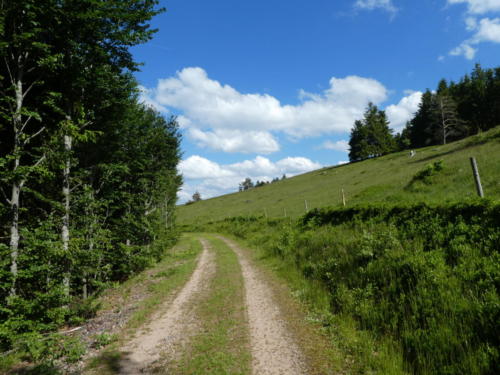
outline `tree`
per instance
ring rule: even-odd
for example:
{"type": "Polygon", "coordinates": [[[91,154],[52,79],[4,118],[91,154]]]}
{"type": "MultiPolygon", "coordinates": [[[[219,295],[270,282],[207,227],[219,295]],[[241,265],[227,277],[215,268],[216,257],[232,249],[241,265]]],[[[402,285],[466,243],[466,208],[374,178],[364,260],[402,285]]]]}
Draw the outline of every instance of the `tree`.
{"type": "Polygon", "coordinates": [[[351,131],[351,135],[349,143],[350,147],[349,157],[351,161],[363,160],[367,158],[381,156],[396,150],[396,143],[388,122],[385,111],[380,110],[373,104],[369,103],[363,119],[355,121],[353,129],[351,131]]]}
{"type": "Polygon", "coordinates": [[[395,141],[397,145],[397,149],[401,151],[410,148],[411,144],[410,135],[411,129],[411,125],[409,121],[408,121],[405,126],[400,133],[396,134],[395,139],[395,141]]]}
{"type": "Polygon", "coordinates": [[[449,137],[455,135],[460,135],[463,131],[463,126],[464,122],[458,117],[457,106],[451,97],[445,94],[438,94],[434,96],[432,111],[435,119],[427,130],[433,137],[437,141],[439,138],[439,143],[446,144],[449,137]]]}
{"type": "MultiPolygon", "coordinates": [[[[147,22],[160,11],[153,10],[158,1],[152,0],[112,0],[101,2],[90,0],[72,1],[68,0],[61,3],[54,16],[59,21],[58,32],[54,42],[63,62],[58,72],[59,82],[61,81],[59,107],[62,115],[61,124],[62,132],[61,136],[64,158],[62,182],[63,210],[61,232],[63,252],[68,257],[70,237],[70,225],[71,175],[74,140],[86,140],[90,134],[82,134],[82,129],[92,124],[95,101],[93,97],[105,98],[106,84],[116,81],[114,77],[126,69],[132,72],[138,68],[129,50],[130,47],[148,41],[155,31],[148,29],[147,22]]],[[[70,265],[68,260],[64,280],[66,292],[69,296],[70,265]]]]}
{"type": "Polygon", "coordinates": [[[201,195],[197,190],[192,196],[192,200],[193,202],[197,202],[202,200],[201,195]]]}
{"type": "Polygon", "coordinates": [[[431,141],[429,137],[429,133],[428,128],[433,126],[435,119],[433,112],[434,95],[431,91],[427,89],[422,96],[422,98],[417,111],[413,119],[410,121],[410,125],[408,130],[411,147],[416,148],[423,147],[429,144],[431,141]]]}
{"type": "Polygon", "coordinates": [[[0,3],[0,11],[2,24],[0,30],[0,57],[3,64],[2,71],[7,73],[1,77],[0,89],[1,99],[0,113],[10,128],[4,135],[10,138],[1,147],[10,147],[10,152],[2,154],[6,173],[2,177],[11,183],[11,193],[8,202],[10,209],[10,245],[12,285],[9,292],[12,296],[16,295],[16,283],[18,272],[18,262],[20,234],[20,216],[21,196],[29,176],[40,168],[45,158],[42,148],[33,146],[48,128],[42,122],[41,108],[50,98],[50,93],[38,91],[38,86],[42,85],[44,76],[53,70],[58,58],[52,51],[47,41],[50,28],[45,29],[39,20],[49,18],[54,3],[50,1],[25,0],[20,2],[10,1],[0,3]]]}
{"type": "Polygon", "coordinates": [[[250,189],[254,187],[254,185],[251,179],[247,177],[243,182],[239,184],[239,191],[245,191],[250,189]]]}

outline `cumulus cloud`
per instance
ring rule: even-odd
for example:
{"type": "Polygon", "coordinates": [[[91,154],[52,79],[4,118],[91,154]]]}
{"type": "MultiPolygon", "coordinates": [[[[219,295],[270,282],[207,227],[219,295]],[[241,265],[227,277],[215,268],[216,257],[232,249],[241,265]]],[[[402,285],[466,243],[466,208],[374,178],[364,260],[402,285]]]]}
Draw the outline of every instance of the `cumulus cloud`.
{"type": "Polygon", "coordinates": [[[273,162],[266,157],[258,156],[254,159],[226,165],[222,165],[197,155],[194,155],[180,162],[178,169],[186,180],[179,194],[180,201],[185,201],[191,198],[192,194],[196,191],[200,192],[203,198],[208,198],[222,194],[236,191],[240,182],[249,177],[254,181],[270,181],[276,177],[281,177],[284,173],[288,176],[292,176],[321,168],[321,164],[314,162],[307,158],[301,157],[289,157],[273,162]]]}
{"type": "Polygon", "coordinates": [[[455,48],[448,53],[453,56],[458,56],[462,55],[469,60],[473,59],[478,49],[473,47],[483,42],[500,43],[500,18],[496,18],[492,19],[488,18],[484,18],[478,21],[475,19],[470,17],[466,19],[466,24],[467,30],[474,32],[474,35],[455,48]]]}
{"type": "Polygon", "coordinates": [[[482,14],[490,12],[500,11],[500,0],[448,0],[448,4],[452,5],[462,3],[467,4],[468,8],[468,12],[474,14],[482,14]]]}
{"type": "Polygon", "coordinates": [[[357,0],[354,5],[355,9],[366,10],[383,9],[394,15],[398,10],[394,5],[391,0],[357,0]]]}
{"type": "Polygon", "coordinates": [[[244,153],[260,153],[267,154],[278,151],[280,148],[278,143],[271,133],[263,131],[243,131],[238,129],[230,130],[217,129],[214,131],[205,132],[197,128],[193,128],[189,130],[188,136],[193,140],[201,147],[208,147],[214,150],[218,150],[231,153],[237,152],[244,153]]]}
{"type": "Polygon", "coordinates": [[[198,67],[190,67],[177,72],[176,76],[159,80],[157,88],[143,90],[144,100],[148,103],[153,103],[158,108],[175,109],[183,113],[181,126],[188,130],[187,135],[200,146],[228,152],[243,152],[270,153],[280,149],[274,134],[280,132],[297,139],[335,133],[344,133],[349,131],[354,121],[362,116],[368,102],[379,104],[387,99],[387,89],[379,82],[373,79],[356,76],[350,76],[343,78],[331,78],[328,89],[320,93],[310,93],[300,90],[300,102],[296,105],[282,105],[278,99],[266,94],[241,93],[229,85],[225,85],[208,77],[206,71],[198,67]]]}
{"type": "Polygon", "coordinates": [[[411,120],[416,112],[421,101],[422,96],[422,92],[418,91],[414,92],[409,92],[407,96],[403,97],[398,104],[388,106],[385,111],[386,111],[387,117],[390,122],[390,125],[394,130],[399,131],[404,127],[407,121],[411,120]]]}
{"type": "Polygon", "coordinates": [[[321,146],[321,148],[325,149],[338,151],[343,152],[348,152],[350,147],[348,141],[344,140],[333,142],[329,140],[326,140],[321,146]]]}
{"type": "Polygon", "coordinates": [[[469,15],[465,20],[466,30],[473,33],[471,37],[463,42],[458,46],[449,51],[449,55],[454,56],[464,56],[466,59],[473,60],[478,50],[477,45],[487,42],[494,43],[500,43],[500,18],[492,18],[486,17],[478,19],[478,15],[500,11],[500,0],[448,0],[448,4],[452,5],[462,3],[467,4],[467,14],[469,15]]]}

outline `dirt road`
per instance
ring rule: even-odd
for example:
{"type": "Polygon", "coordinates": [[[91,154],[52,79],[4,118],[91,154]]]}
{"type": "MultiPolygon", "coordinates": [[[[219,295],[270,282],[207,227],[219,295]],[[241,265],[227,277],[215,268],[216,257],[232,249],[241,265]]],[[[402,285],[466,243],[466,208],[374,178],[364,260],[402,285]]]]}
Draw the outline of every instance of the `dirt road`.
{"type": "Polygon", "coordinates": [[[246,306],[248,314],[252,360],[252,372],[256,375],[273,375],[282,374],[293,375],[306,373],[303,356],[290,333],[286,327],[282,312],[273,299],[272,291],[249,260],[242,249],[232,240],[219,236],[229,246],[236,252],[241,266],[245,285],[246,297],[246,306]]]}
{"type": "MultiPolygon", "coordinates": [[[[208,287],[218,265],[214,253],[218,249],[212,246],[209,240],[201,238],[203,249],[196,268],[189,280],[173,300],[162,305],[149,324],[139,331],[121,350],[123,355],[119,365],[119,374],[134,374],[149,373],[163,364],[180,356],[193,335],[200,334],[200,325],[193,307],[207,294],[211,292],[208,287]]],[[[284,314],[274,299],[272,290],[243,250],[235,242],[221,236],[218,236],[237,256],[241,269],[244,285],[244,297],[241,302],[247,321],[239,323],[244,325],[250,339],[251,373],[257,375],[276,375],[280,374],[295,375],[307,373],[304,357],[285,323],[284,314]]]]}
{"type": "Polygon", "coordinates": [[[207,241],[202,239],[203,250],[195,270],[189,280],[173,301],[164,304],[148,325],[141,330],[122,350],[125,354],[120,364],[120,374],[134,375],[148,372],[148,368],[152,365],[165,353],[169,356],[177,356],[176,352],[189,337],[196,328],[196,318],[191,312],[189,308],[192,302],[203,290],[204,286],[213,274],[215,266],[214,256],[207,241]]]}

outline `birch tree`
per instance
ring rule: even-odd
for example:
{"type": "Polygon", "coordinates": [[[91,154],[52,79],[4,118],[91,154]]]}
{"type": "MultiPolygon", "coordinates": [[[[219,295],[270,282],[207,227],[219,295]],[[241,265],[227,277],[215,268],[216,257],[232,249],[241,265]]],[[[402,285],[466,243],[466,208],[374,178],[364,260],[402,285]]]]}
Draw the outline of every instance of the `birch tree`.
{"type": "Polygon", "coordinates": [[[58,56],[51,54],[50,45],[45,42],[44,36],[48,30],[40,28],[39,20],[47,15],[50,10],[50,4],[44,1],[27,0],[17,2],[11,1],[1,2],[0,7],[2,23],[0,49],[2,69],[7,75],[1,79],[0,93],[2,96],[0,109],[3,120],[11,129],[7,133],[11,137],[6,143],[10,148],[10,152],[4,156],[4,163],[7,171],[3,178],[9,181],[11,187],[10,196],[7,200],[10,210],[10,238],[9,242],[11,262],[12,285],[10,291],[11,296],[16,295],[16,281],[18,273],[18,260],[20,241],[20,212],[21,196],[29,175],[41,167],[45,157],[33,144],[47,130],[40,113],[40,106],[44,100],[49,100],[49,96],[38,92],[38,96],[33,94],[43,82],[43,76],[57,65],[58,56]]]}

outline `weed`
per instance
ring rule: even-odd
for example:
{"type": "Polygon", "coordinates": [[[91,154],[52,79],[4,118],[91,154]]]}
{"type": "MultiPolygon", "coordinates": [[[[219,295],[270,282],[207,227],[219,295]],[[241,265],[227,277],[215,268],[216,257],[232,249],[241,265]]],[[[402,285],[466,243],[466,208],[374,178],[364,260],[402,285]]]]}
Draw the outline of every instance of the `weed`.
{"type": "Polygon", "coordinates": [[[113,334],[109,334],[104,332],[95,336],[94,337],[93,347],[96,349],[99,349],[108,345],[113,342],[117,339],[117,336],[113,334]]]}

